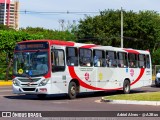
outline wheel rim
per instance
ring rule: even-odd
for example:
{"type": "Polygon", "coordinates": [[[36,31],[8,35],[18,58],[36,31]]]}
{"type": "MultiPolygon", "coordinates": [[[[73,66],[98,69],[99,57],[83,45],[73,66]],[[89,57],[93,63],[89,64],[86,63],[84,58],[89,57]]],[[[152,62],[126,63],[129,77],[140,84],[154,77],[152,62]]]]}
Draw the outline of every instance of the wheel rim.
{"type": "Polygon", "coordinates": [[[129,85],[126,84],[125,86],[125,90],[127,93],[129,89],[129,85]]]}
{"type": "Polygon", "coordinates": [[[71,93],[73,97],[76,93],[76,87],[74,86],[71,87],[71,93]]]}
{"type": "Polygon", "coordinates": [[[124,88],[125,93],[128,93],[130,89],[130,87],[129,83],[125,83],[124,88]]]}

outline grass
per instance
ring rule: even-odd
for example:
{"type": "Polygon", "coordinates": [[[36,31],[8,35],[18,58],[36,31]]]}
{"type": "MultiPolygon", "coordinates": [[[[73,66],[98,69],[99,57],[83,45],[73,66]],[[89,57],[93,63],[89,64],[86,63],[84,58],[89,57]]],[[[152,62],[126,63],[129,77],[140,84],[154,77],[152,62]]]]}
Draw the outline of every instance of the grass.
{"type": "Polygon", "coordinates": [[[160,92],[148,92],[146,93],[142,93],[128,94],[124,94],[118,95],[108,96],[104,97],[104,99],[111,100],[130,100],[145,101],[160,101],[160,92]]]}

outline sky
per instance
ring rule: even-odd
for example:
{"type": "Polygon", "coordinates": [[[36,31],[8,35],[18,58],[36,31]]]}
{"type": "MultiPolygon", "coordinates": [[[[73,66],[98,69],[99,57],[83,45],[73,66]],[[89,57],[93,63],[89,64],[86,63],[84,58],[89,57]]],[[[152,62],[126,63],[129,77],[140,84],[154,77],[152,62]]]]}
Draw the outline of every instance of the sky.
{"type": "Polygon", "coordinates": [[[41,27],[47,29],[60,30],[65,29],[68,25],[73,24],[73,23],[77,25],[80,19],[84,19],[86,15],[88,16],[92,16],[99,15],[99,11],[102,11],[110,9],[117,10],[117,9],[121,10],[121,7],[126,11],[134,10],[132,11],[137,12],[140,10],[152,10],[156,11],[160,14],[160,9],[159,4],[160,6],[160,0],[19,0],[20,4],[19,15],[19,26],[20,28],[33,27],[41,27]],[[64,21],[63,23],[62,25],[62,21],[64,21]],[[62,27],[63,24],[63,29],[62,27]]]}

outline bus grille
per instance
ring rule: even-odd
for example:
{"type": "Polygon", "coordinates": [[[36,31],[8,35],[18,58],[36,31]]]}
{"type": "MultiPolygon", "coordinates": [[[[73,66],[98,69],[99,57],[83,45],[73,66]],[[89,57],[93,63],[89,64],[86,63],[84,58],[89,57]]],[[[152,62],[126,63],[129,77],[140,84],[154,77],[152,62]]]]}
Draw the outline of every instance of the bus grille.
{"type": "Polygon", "coordinates": [[[18,78],[19,81],[24,82],[31,82],[29,81],[36,82],[38,81],[42,78],[31,78],[31,80],[27,78],[18,78]]]}

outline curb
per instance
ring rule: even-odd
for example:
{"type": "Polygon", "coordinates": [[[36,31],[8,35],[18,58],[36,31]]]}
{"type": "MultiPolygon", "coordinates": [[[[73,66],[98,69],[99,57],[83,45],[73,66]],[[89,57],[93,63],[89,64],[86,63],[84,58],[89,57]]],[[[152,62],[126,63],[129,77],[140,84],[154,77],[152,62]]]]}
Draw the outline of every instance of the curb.
{"type": "Polygon", "coordinates": [[[0,80],[0,86],[11,86],[12,84],[12,80],[6,81],[4,81],[0,80]]]}
{"type": "Polygon", "coordinates": [[[104,97],[102,97],[101,100],[101,102],[107,102],[113,104],[126,104],[139,105],[147,105],[160,106],[160,101],[144,101],[130,100],[114,100],[104,99],[104,97]]]}

